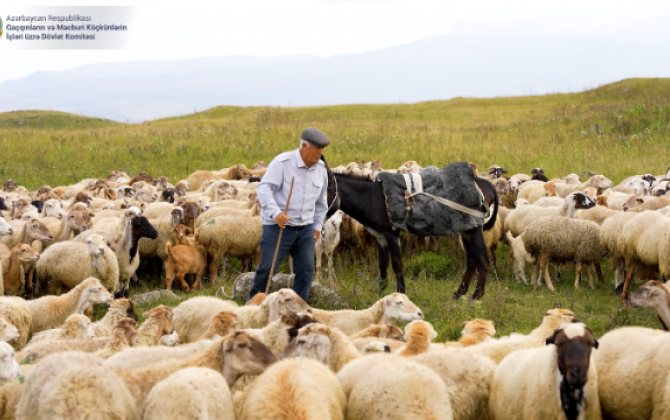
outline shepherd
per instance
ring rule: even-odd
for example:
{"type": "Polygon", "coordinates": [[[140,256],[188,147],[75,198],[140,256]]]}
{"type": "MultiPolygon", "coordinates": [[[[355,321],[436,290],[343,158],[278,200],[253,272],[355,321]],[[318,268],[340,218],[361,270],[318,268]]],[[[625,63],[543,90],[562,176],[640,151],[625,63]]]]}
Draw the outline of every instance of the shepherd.
{"type": "Polygon", "coordinates": [[[288,255],[292,256],[295,276],[293,289],[303,300],[307,301],[311,288],[314,271],[314,244],[320,237],[322,226],[327,210],[327,198],[328,178],[327,167],[321,159],[325,148],[330,142],[328,137],[317,128],[307,128],[302,132],[299,149],[279,154],[269,165],[257,189],[257,195],[261,208],[263,231],[261,242],[261,261],[256,271],[249,299],[260,292],[265,292],[271,271],[274,276],[277,265],[288,255]]]}

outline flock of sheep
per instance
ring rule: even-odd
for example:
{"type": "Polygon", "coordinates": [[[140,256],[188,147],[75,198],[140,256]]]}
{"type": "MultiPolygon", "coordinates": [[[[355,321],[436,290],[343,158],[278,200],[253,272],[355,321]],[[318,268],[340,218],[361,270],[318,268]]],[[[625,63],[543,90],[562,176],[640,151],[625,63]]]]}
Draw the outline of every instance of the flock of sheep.
{"type": "MultiPolygon", "coordinates": [[[[166,286],[190,291],[198,288],[203,272],[214,282],[225,257],[239,258],[245,266],[260,255],[261,220],[254,189],[266,166],[260,161],[249,170],[241,164],[219,171],[198,171],[176,184],[142,173],[132,178],[122,172],[64,187],[45,186],[31,192],[8,179],[0,196],[0,295],[0,418],[7,419],[187,419],[510,419],[514,418],[597,419],[670,418],[670,377],[660,350],[670,342],[667,332],[634,327],[616,329],[597,339],[569,309],[551,309],[544,314],[540,326],[527,335],[517,334],[496,338],[493,321],[477,319],[463,323],[463,336],[458,342],[436,343],[437,333],[409,297],[396,293],[382,298],[368,309],[331,311],[311,308],[290,289],[259,295],[244,306],[214,297],[190,297],[173,309],[162,305],[145,312],[140,326],[128,291],[141,259],[162,259],[166,286]],[[89,320],[93,304],[109,304],[107,314],[96,323],[89,320]],[[395,323],[408,323],[402,332],[395,323]]],[[[616,285],[626,289],[634,273],[645,279],[670,275],[670,259],[664,255],[668,175],[630,177],[616,186],[604,176],[595,174],[582,184],[576,174],[549,180],[539,168],[529,175],[504,176],[504,169],[494,165],[485,176],[495,185],[500,197],[500,219],[484,238],[492,251],[504,240],[510,245],[516,277],[525,280],[525,264],[534,264],[532,282],[537,286],[541,272],[549,288],[555,291],[548,271],[551,264],[575,263],[578,288],[582,264],[601,277],[600,260],[609,255],[616,269],[616,285]]],[[[318,269],[324,252],[328,259],[330,281],[336,281],[333,264],[334,251],[352,238],[368,255],[373,244],[365,228],[340,212],[327,221],[316,251],[318,269]]],[[[630,297],[632,305],[656,309],[663,329],[670,324],[670,288],[652,279],[630,297]]],[[[378,161],[337,167],[332,170],[373,177],[382,169],[378,161]]],[[[422,168],[411,160],[393,172],[414,173],[422,168]]]]}

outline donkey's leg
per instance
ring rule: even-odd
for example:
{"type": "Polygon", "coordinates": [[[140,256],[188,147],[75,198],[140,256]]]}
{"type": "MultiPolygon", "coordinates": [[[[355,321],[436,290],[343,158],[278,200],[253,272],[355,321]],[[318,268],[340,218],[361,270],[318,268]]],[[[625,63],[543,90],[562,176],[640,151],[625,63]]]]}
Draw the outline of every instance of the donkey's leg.
{"type": "Polygon", "coordinates": [[[388,246],[385,239],[383,237],[377,238],[378,246],[378,266],[380,271],[380,275],[378,283],[379,290],[382,291],[386,289],[387,283],[387,274],[389,262],[389,253],[388,246]]]}
{"type": "Polygon", "coordinates": [[[470,299],[475,300],[479,299],[484,296],[485,289],[485,285],[490,267],[489,251],[486,246],[484,239],[482,228],[476,228],[467,232],[471,232],[472,238],[470,244],[473,248],[472,252],[474,255],[477,267],[477,284],[474,293],[470,299]]]}
{"type": "Polygon", "coordinates": [[[403,268],[399,234],[396,232],[389,231],[391,232],[384,232],[383,234],[386,240],[390,254],[392,267],[396,278],[397,288],[397,293],[405,293],[405,286],[403,272],[403,268]]]}
{"type": "Polygon", "coordinates": [[[466,270],[464,274],[460,285],[456,292],[452,295],[452,299],[458,299],[468,292],[470,282],[476,271],[477,265],[472,244],[471,245],[472,237],[471,231],[460,232],[466,256],[466,270]]]}

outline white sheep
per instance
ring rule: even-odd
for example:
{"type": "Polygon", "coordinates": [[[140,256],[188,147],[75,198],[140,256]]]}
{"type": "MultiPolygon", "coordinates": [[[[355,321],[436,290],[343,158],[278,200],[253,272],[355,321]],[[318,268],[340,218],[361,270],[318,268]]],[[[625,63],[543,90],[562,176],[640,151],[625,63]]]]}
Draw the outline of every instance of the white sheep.
{"type": "Polygon", "coordinates": [[[346,413],[346,419],[369,419],[380,418],[392,420],[449,420],[454,419],[447,386],[437,373],[428,367],[414,361],[410,358],[404,358],[386,353],[378,353],[363,357],[348,364],[337,375],[348,402],[346,413]]]}
{"type": "Polygon", "coordinates": [[[489,404],[491,416],[496,420],[502,420],[522,418],[533,419],[569,419],[600,420],[601,414],[598,393],[598,375],[592,349],[598,349],[598,343],[583,323],[570,323],[560,326],[551,338],[547,339],[547,346],[541,348],[520,350],[512,353],[503,360],[496,369],[491,386],[489,404]]]}
{"type": "Polygon", "coordinates": [[[317,282],[321,280],[322,272],[322,266],[321,262],[322,256],[325,253],[328,260],[328,274],[329,282],[333,285],[338,281],[334,271],[333,258],[333,254],[340,241],[340,230],[342,222],[342,215],[344,214],[341,210],[337,210],[326,222],[324,222],[320,238],[315,242],[316,270],[316,280],[317,282]]]}
{"type": "Polygon", "coordinates": [[[204,350],[212,344],[214,340],[208,339],[204,339],[191,343],[178,345],[173,347],[159,346],[140,346],[130,347],[119,352],[111,356],[104,361],[104,365],[117,370],[131,370],[140,369],[170,359],[181,359],[190,357],[204,350]]]}
{"type": "Polygon", "coordinates": [[[589,187],[595,188],[600,192],[605,189],[614,187],[612,181],[602,175],[594,175],[585,182],[580,184],[570,184],[566,183],[562,184],[556,184],[556,189],[558,196],[562,197],[566,197],[573,192],[578,191],[582,191],[589,187]]]}
{"type": "Polygon", "coordinates": [[[235,302],[221,300],[216,298],[203,296],[191,298],[179,304],[174,310],[174,324],[182,342],[186,343],[194,341],[201,337],[207,330],[212,318],[221,311],[230,311],[236,314],[238,318],[238,328],[262,328],[269,323],[278,319],[283,315],[291,313],[297,313],[309,307],[292,289],[282,289],[277,292],[272,293],[258,306],[249,306],[239,307],[235,302]]]}
{"type": "Polygon", "coordinates": [[[109,419],[111,415],[119,419],[141,419],[141,407],[120,378],[107,368],[101,366],[101,359],[85,353],[74,351],[52,355],[42,361],[26,374],[24,388],[17,406],[16,420],[66,420],[74,417],[95,420],[109,419]]]}
{"type": "Polygon", "coordinates": [[[482,355],[491,358],[494,362],[498,363],[512,352],[521,349],[541,347],[546,344],[546,339],[552,336],[555,330],[564,323],[574,322],[577,318],[571,310],[555,308],[546,312],[540,325],[527,335],[514,333],[509,336],[500,337],[499,339],[485,342],[464,348],[461,351],[482,355]]]}
{"type": "MultiPolygon", "coordinates": [[[[548,288],[553,292],[555,292],[549,273],[549,263],[554,262],[575,261],[575,288],[580,289],[580,279],[583,262],[588,264],[589,286],[594,290],[593,274],[596,264],[608,253],[600,244],[600,227],[596,223],[584,220],[553,216],[536,219],[525,228],[523,241],[527,251],[538,262],[548,288]]],[[[537,286],[538,277],[536,277],[534,268],[531,282],[533,286],[537,286]]]]}
{"type": "Polygon", "coordinates": [[[86,315],[76,313],[69,316],[65,321],[62,326],[58,328],[45,330],[34,334],[27,344],[26,348],[28,348],[32,345],[42,342],[58,341],[63,340],[83,340],[91,337],[89,328],[91,324],[90,320],[86,315]]]}
{"type": "Polygon", "coordinates": [[[273,353],[277,355],[281,354],[292,338],[289,334],[289,331],[300,326],[300,316],[296,314],[287,314],[276,320],[271,322],[265,327],[258,329],[241,329],[239,330],[247,333],[263,342],[273,353]]]}
{"type": "Polygon", "coordinates": [[[512,260],[513,272],[514,278],[518,280],[523,280],[524,284],[528,284],[525,274],[525,268],[526,264],[535,264],[535,258],[526,250],[524,242],[525,232],[515,238],[509,231],[505,234],[510,248],[510,256],[512,260]]]}
{"type": "Polygon", "coordinates": [[[670,257],[666,254],[670,246],[670,219],[664,215],[654,211],[645,211],[638,214],[625,224],[618,239],[618,255],[623,256],[627,270],[623,287],[623,296],[627,296],[629,286],[637,266],[641,264],[648,266],[658,266],[659,273],[666,278],[670,278],[670,257]]]}
{"type": "Polygon", "coordinates": [[[0,236],[9,236],[13,234],[13,229],[9,223],[2,217],[0,215],[0,236]]]}
{"type": "Polygon", "coordinates": [[[17,328],[1,315],[0,316],[0,341],[5,342],[9,342],[13,341],[18,340],[19,336],[20,336],[19,331],[17,328]]]}
{"type": "Polygon", "coordinates": [[[32,315],[26,304],[25,300],[19,297],[10,297],[0,296],[0,314],[6,321],[17,329],[19,334],[17,338],[11,343],[15,349],[19,350],[24,347],[29,338],[30,338],[32,321],[32,315]]]}
{"type": "Polygon", "coordinates": [[[67,290],[76,286],[83,280],[89,277],[94,277],[99,279],[106,289],[112,293],[117,292],[119,276],[119,267],[116,255],[106,244],[104,238],[99,235],[92,235],[87,238],[85,243],[74,241],[66,241],[55,244],[44,251],[37,264],[37,277],[38,283],[48,284],[48,291],[53,294],[60,294],[63,289],[67,290]]]}
{"type": "Polygon", "coordinates": [[[599,347],[595,354],[595,365],[597,369],[599,401],[603,411],[608,417],[623,420],[652,419],[656,420],[667,419],[670,415],[670,360],[667,356],[667,349],[670,344],[670,335],[664,331],[638,327],[623,327],[608,332],[599,339],[599,347]]]}
{"type": "Polygon", "coordinates": [[[128,317],[136,321],[137,321],[137,315],[135,312],[134,303],[130,300],[121,298],[113,301],[102,319],[90,325],[90,332],[92,337],[105,337],[109,336],[114,325],[122,319],[128,317]]]}
{"type": "Polygon", "coordinates": [[[637,215],[637,213],[623,212],[619,212],[605,220],[601,226],[600,235],[600,242],[602,247],[607,251],[610,258],[611,264],[614,269],[615,290],[622,290],[624,281],[624,259],[623,255],[619,253],[618,241],[623,229],[627,222],[637,215]]]}
{"type": "Polygon", "coordinates": [[[670,199],[663,197],[631,197],[623,206],[623,211],[641,212],[647,210],[658,210],[670,206],[670,199]]]}
{"type": "Polygon", "coordinates": [[[525,199],[531,204],[543,197],[557,196],[556,189],[556,183],[553,181],[546,182],[536,181],[529,181],[519,186],[517,195],[517,199],[525,199]]]}
{"type": "Polygon", "coordinates": [[[334,374],[321,363],[307,359],[300,358],[296,359],[285,359],[271,366],[243,391],[235,394],[235,401],[238,411],[237,420],[263,419],[274,420],[320,419],[327,420],[344,420],[346,405],[346,398],[338,381],[334,374]]]}
{"type": "Polygon", "coordinates": [[[9,249],[21,243],[25,244],[32,245],[33,241],[40,241],[46,244],[53,241],[54,237],[47,227],[38,219],[31,219],[30,221],[16,220],[10,221],[9,224],[13,232],[11,235],[0,235],[0,243],[6,245],[9,249]]]}
{"type": "Polygon", "coordinates": [[[505,220],[505,230],[511,232],[515,236],[519,236],[532,221],[547,216],[557,216],[573,218],[575,213],[579,209],[587,209],[595,206],[595,202],[582,192],[573,192],[564,199],[564,204],[560,207],[549,207],[545,208],[532,205],[519,206],[510,213],[505,220]]]}
{"type": "Polygon", "coordinates": [[[15,359],[15,349],[10,345],[4,341],[0,341],[0,387],[6,382],[19,377],[21,373],[20,367],[15,359]]]}
{"type": "Polygon", "coordinates": [[[658,319],[664,330],[668,331],[668,325],[670,325],[670,288],[659,281],[654,280],[650,280],[632,294],[629,300],[632,307],[651,308],[656,310],[658,319]]]}
{"type": "Polygon", "coordinates": [[[619,211],[613,210],[606,207],[602,205],[597,205],[587,210],[578,210],[575,214],[575,219],[589,220],[602,226],[605,220],[620,213],[619,211]]]}
{"type": "Polygon", "coordinates": [[[208,220],[197,229],[195,235],[196,240],[206,248],[212,261],[209,265],[209,280],[215,282],[217,278],[219,265],[224,257],[233,257],[243,260],[254,256],[260,262],[260,243],[263,231],[261,217],[236,217],[220,216],[208,220]]]}
{"type": "Polygon", "coordinates": [[[189,420],[205,419],[216,420],[231,420],[236,418],[229,387],[222,375],[210,369],[199,367],[189,367],[176,372],[156,384],[147,395],[143,420],[162,420],[171,418],[189,420]]]}
{"type": "Polygon", "coordinates": [[[407,322],[415,320],[423,319],[423,314],[419,308],[404,294],[398,293],[394,293],[379,300],[368,309],[360,310],[344,310],[328,311],[315,308],[310,309],[315,318],[320,322],[333,327],[337,327],[346,334],[352,335],[364,329],[373,324],[382,324],[400,322],[407,322]]]}
{"type": "Polygon", "coordinates": [[[145,319],[138,331],[139,337],[138,345],[149,346],[157,346],[163,336],[172,334],[174,330],[173,317],[174,319],[173,310],[165,305],[160,305],[142,314],[145,319]]]}
{"type": "Polygon", "coordinates": [[[485,420],[489,418],[488,411],[488,405],[490,386],[497,365],[489,358],[481,355],[463,352],[456,348],[446,348],[411,357],[410,360],[420,363],[428,367],[438,374],[447,387],[454,418],[461,420],[485,420]]]}
{"type": "Polygon", "coordinates": [[[294,357],[305,357],[317,360],[329,367],[334,372],[339,372],[342,368],[353,360],[361,357],[359,350],[354,346],[346,335],[337,328],[330,327],[320,323],[309,323],[300,329],[297,336],[290,343],[279,358],[294,357]]]}

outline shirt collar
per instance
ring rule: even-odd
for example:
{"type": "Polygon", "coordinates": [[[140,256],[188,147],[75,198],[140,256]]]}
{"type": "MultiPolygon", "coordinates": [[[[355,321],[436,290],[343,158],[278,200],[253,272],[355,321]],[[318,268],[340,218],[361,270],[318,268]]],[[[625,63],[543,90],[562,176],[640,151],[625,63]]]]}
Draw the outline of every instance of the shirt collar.
{"type": "Polygon", "coordinates": [[[299,147],[296,151],[295,157],[296,161],[298,167],[303,167],[308,169],[302,158],[300,154],[300,149],[299,147]]]}

